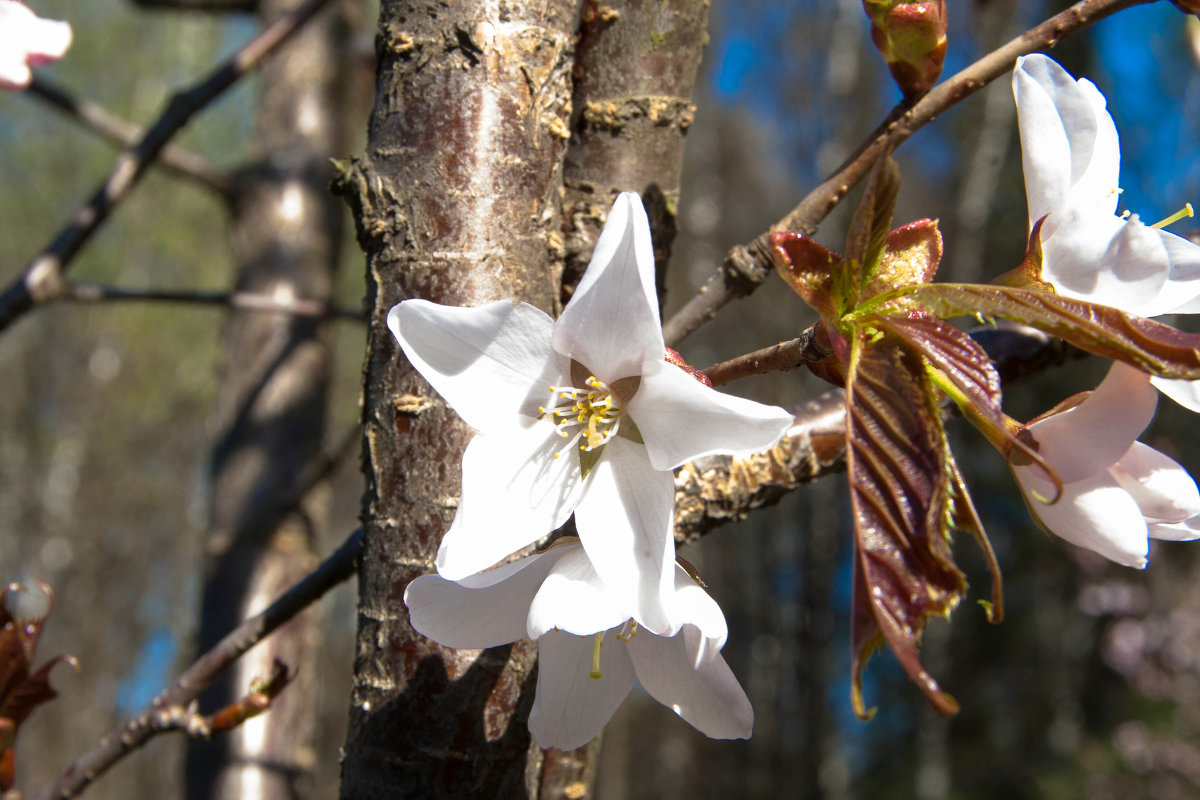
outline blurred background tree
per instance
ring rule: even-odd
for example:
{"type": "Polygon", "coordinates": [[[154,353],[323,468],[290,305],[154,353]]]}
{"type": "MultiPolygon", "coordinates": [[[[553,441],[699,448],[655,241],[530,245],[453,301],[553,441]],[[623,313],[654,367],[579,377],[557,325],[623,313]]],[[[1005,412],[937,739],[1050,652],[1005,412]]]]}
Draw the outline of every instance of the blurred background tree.
{"type": "MultiPolygon", "coordinates": [[[[697,564],[731,623],[726,655],[757,710],[755,737],[747,742],[711,742],[636,692],[602,738],[596,797],[1188,797],[1200,792],[1200,603],[1195,546],[1157,543],[1144,574],[1117,567],[1036,531],[1001,459],[962,421],[949,430],[1006,575],[1006,620],[991,627],[971,602],[926,632],[925,661],[965,710],[949,721],[934,714],[888,653],[875,657],[868,671],[867,695],[881,713],[868,725],[855,720],[849,706],[850,524],[844,486],[836,477],[803,487],[777,506],[714,532],[683,555],[697,564]]],[[[231,432],[238,370],[252,368],[237,343],[238,312],[150,303],[58,304],[39,309],[0,336],[0,373],[10,378],[0,400],[0,579],[45,578],[58,594],[41,652],[76,654],[84,674],[55,676],[61,696],[21,727],[18,784],[39,787],[122,718],[140,709],[192,659],[215,615],[200,613],[213,530],[221,527],[219,445],[231,432]]],[[[825,176],[900,97],[871,43],[860,0],[714,3],[687,149],[665,308],[667,317],[708,277],[731,245],[753,239],[825,176]]],[[[1179,11],[1162,1],[1124,11],[1056,47],[1053,57],[1103,90],[1123,138],[1123,206],[1155,219],[1200,196],[1200,70],[1179,11]]],[[[1025,209],[1011,91],[1003,78],[919,133],[897,152],[905,177],[897,220],[939,217],[947,240],[942,280],[988,280],[1020,261],[1025,209]]],[[[260,22],[252,14],[141,8],[118,0],[42,0],[39,14],[72,21],[77,41],[66,60],[39,73],[133,122],[151,120],[172,88],[191,82],[253,35],[260,22]]],[[[211,188],[155,168],[80,258],[74,278],[109,286],[221,290],[255,285],[246,270],[265,261],[250,236],[269,230],[211,188]]],[[[325,12],[338,42],[337,106],[317,112],[332,132],[318,151],[291,160],[269,130],[272,71],[242,83],[176,140],[242,187],[298,175],[310,193],[335,176],[326,159],[361,151],[373,79],[374,9],[346,1],[325,12]]],[[[112,165],[112,148],[29,96],[0,95],[0,263],[12,277],[112,165]]],[[[307,707],[315,734],[286,767],[288,790],[303,798],[335,795],[354,651],[354,590],[347,584],[308,613],[321,638],[309,682],[282,695],[307,707]]],[[[764,291],[727,309],[681,349],[698,367],[794,336],[813,319],[790,292],[764,291]]],[[[354,321],[304,322],[328,351],[309,457],[334,451],[357,423],[364,333],[354,321]]],[[[948,75],[1067,3],[978,0],[952,6],[948,75]]],[[[162,736],[88,790],[92,797],[184,797],[184,739],[162,736]]],[[[300,553],[326,554],[355,527],[362,479],[351,456],[309,497],[300,553]]],[[[1023,419],[1094,383],[1105,366],[1087,359],[1014,386],[1005,394],[1008,413],[1023,419]]],[[[320,262],[331,303],[358,309],[364,292],[362,254],[346,238],[320,262]]],[[[1185,412],[1165,401],[1145,441],[1195,470],[1197,433],[1185,412]]],[[[800,405],[826,388],[799,371],[747,379],[730,390],[785,405],[800,405]]],[[[971,600],[986,596],[987,574],[969,545],[955,549],[973,583],[971,600]]],[[[839,250],[849,212],[843,206],[822,227],[817,239],[839,250]]],[[[318,223],[330,238],[347,219],[342,212],[318,223]]],[[[257,313],[295,334],[295,319],[257,313]]],[[[317,44],[296,40],[296,58],[317,44]]],[[[267,726],[275,711],[244,726],[267,726]]]]}

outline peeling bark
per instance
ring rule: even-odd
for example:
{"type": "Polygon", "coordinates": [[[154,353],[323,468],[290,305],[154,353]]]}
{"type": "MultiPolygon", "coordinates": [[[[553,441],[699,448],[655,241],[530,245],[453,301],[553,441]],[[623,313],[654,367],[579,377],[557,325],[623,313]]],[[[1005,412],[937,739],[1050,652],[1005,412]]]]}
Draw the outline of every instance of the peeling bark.
{"type": "Polygon", "coordinates": [[[383,0],[377,42],[380,58],[377,94],[366,154],[343,164],[336,185],[353,208],[367,263],[369,334],[364,397],[365,548],[360,579],[357,651],[341,791],[344,798],[454,797],[536,797],[542,753],[531,744],[526,722],[533,695],[535,647],[528,641],[486,651],[451,650],[421,637],[410,628],[402,597],[410,580],[433,569],[433,558],[459,500],[461,455],[472,433],[404,359],[386,327],[387,310],[402,299],[419,297],[454,305],[476,305],[504,297],[526,301],[552,313],[560,277],[552,254],[560,225],[561,164],[570,110],[570,71],[578,9],[575,0],[406,2],[383,0]]]}
{"type": "MultiPolygon", "coordinates": [[[[283,313],[232,311],[224,333],[226,352],[217,416],[222,434],[213,456],[211,515],[207,540],[208,562],[199,645],[206,651],[225,634],[311,570],[316,563],[314,539],[325,523],[324,503],[308,503],[281,516],[265,511],[288,501],[302,477],[322,455],[330,359],[319,320],[283,313]]],[[[232,233],[240,291],[328,303],[338,248],[341,209],[327,191],[328,155],[337,148],[339,116],[340,21],[330,14],[312,22],[285,53],[264,67],[259,111],[250,150],[255,161],[239,175],[232,233]]],[[[188,746],[187,796],[292,800],[313,763],[319,635],[313,618],[297,617],[245,658],[204,697],[205,708],[221,707],[243,696],[254,677],[267,674],[274,658],[284,661],[296,678],[274,702],[270,712],[212,741],[193,740],[188,746]]],[[[266,25],[298,6],[298,0],[264,0],[259,9],[266,25]]]]}
{"type": "Polygon", "coordinates": [[[565,163],[564,227],[565,239],[564,304],[586,267],[610,206],[621,191],[636,191],[643,197],[650,221],[657,263],[659,295],[662,300],[665,266],[677,228],[676,221],[685,135],[694,118],[693,88],[707,34],[708,0],[586,0],[574,72],[575,80],[570,144],[565,163]]]}

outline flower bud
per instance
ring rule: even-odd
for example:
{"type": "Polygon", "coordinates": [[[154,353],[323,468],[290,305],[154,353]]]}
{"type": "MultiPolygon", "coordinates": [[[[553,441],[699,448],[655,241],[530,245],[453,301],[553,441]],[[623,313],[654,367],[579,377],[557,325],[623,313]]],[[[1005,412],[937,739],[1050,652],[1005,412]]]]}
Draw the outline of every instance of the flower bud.
{"type": "MultiPolygon", "coordinates": [[[[872,22],[871,38],[887,63],[895,80],[907,98],[915,98],[926,92],[937,81],[943,66],[947,43],[947,13],[945,0],[927,0],[921,3],[908,0],[863,0],[864,7],[872,22]]],[[[1192,3],[1198,0],[1179,0],[1192,3]]]]}

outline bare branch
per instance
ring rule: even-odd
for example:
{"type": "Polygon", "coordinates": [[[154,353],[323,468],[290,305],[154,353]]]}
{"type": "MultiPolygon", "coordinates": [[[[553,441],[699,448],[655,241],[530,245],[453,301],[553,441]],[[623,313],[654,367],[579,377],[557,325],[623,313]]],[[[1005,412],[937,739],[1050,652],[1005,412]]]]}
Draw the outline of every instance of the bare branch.
{"type": "Polygon", "coordinates": [[[248,650],[333,588],[354,575],[362,547],[362,530],[357,530],[315,570],[281,596],[261,613],[247,620],[189,667],[172,687],[163,692],[149,707],[104,737],[96,746],[80,757],[55,781],[30,795],[31,800],[56,800],[74,797],[122,758],[162,731],[180,729],[180,724],[170,724],[172,720],[182,720],[184,729],[190,730],[189,706],[201,692],[248,650]]]}
{"type": "Polygon", "coordinates": [[[718,310],[732,300],[752,293],[774,269],[767,238],[771,232],[784,230],[812,234],[827,215],[868,172],[882,154],[893,149],[946,110],[1011,70],[1017,57],[1055,44],[1063,38],[1115,12],[1151,0],[1083,0],[981,58],[952,77],[937,85],[911,106],[906,102],[897,106],[856,151],[826,180],[807,195],[796,208],[749,244],[736,246],[727,254],[723,263],[697,294],[664,325],[664,336],[668,346],[674,346],[715,315],[718,310]]]}
{"type": "Polygon", "coordinates": [[[832,351],[826,351],[816,343],[816,324],[805,330],[798,338],[745,354],[709,367],[703,371],[711,381],[713,386],[718,386],[749,375],[793,369],[807,363],[815,363],[833,355],[832,351]]]}
{"type": "Polygon", "coordinates": [[[66,302],[90,304],[94,303],[130,301],[157,302],[222,307],[239,310],[285,313],[295,316],[314,317],[322,319],[343,319],[362,323],[366,320],[361,312],[313,300],[272,294],[238,291],[187,291],[127,289],[96,284],[65,282],[61,292],[55,299],[66,302]]]}
{"type": "MultiPolygon", "coordinates": [[[[85,128],[110,142],[123,147],[134,147],[142,138],[145,132],[134,124],[117,117],[95,102],[77,97],[36,74],[25,92],[27,96],[39,98],[59,110],[85,128]]],[[[178,176],[193,180],[220,195],[228,202],[232,200],[234,192],[233,181],[210,164],[200,155],[174,144],[170,144],[164,147],[158,158],[159,165],[178,176]]]]}
{"type": "Polygon", "coordinates": [[[0,330],[5,329],[32,308],[53,298],[64,290],[64,274],[79,251],[138,182],[149,164],[155,161],[171,139],[199,112],[257,66],[284,43],[331,0],[309,0],[305,4],[263,31],[205,79],[191,88],[174,95],[161,115],[138,143],[123,153],[107,179],[76,213],[51,244],[28,265],[21,276],[9,285],[0,296],[0,330]]]}

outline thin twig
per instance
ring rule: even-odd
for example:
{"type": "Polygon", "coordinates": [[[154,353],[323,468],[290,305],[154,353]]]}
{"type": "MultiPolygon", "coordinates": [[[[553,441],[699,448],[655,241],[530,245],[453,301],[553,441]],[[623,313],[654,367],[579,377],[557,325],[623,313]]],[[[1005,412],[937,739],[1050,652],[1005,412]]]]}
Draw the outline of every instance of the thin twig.
{"type": "Polygon", "coordinates": [[[55,781],[30,795],[31,800],[59,800],[76,796],[88,785],[126,755],[141,746],[159,732],[177,728],[155,724],[166,713],[169,717],[177,709],[186,709],[202,691],[249,649],[337,585],[353,576],[362,550],[362,529],[352,533],[342,546],[315,570],[282,595],[263,612],[247,620],[189,667],[172,687],[163,692],[155,701],[138,715],[112,731],[90,750],[80,757],[55,781]]]}
{"type": "Polygon", "coordinates": [[[366,321],[362,313],[315,300],[259,293],[234,291],[199,291],[137,290],[94,284],[67,282],[56,299],[64,302],[91,303],[130,301],[157,302],[223,307],[239,310],[288,313],[295,316],[314,317],[322,319],[345,319],[360,322],[366,321]]]}
{"type": "MultiPolygon", "coordinates": [[[[121,119],[93,101],[79,98],[35,74],[24,94],[41,99],[59,110],[82,126],[108,141],[122,147],[134,147],[142,138],[145,132],[136,125],[121,119]]],[[[193,180],[220,195],[227,201],[231,201],[234,193],[233,181],[198,154],[170,143],[161,152],[158,158],[160,166],[176,175],[193,180]]]]}
{"type": "Polygon", "coordinates": [[[800,337],[730,359],[711,366],[703,370],[715,387],[750,375],[794,369],[806,363],[814,363],[834,355],[822,348],[816,342],[816,324],[805,330],[800,337]]]}
{"type": "Polygon", "coordinates": [[[128,194],[171,139],[183,128],[194,115],[226,91],[284,43],[331,0],[308,0],[304,4],[264,30],[223,65],[198,84],[173,96],[164,111],[136,145],[123,152],[112,172],[87,203],[81,207],[48,247],[27,266],[22,275],[0,294],[0,330],[4,330],[26,312],[62,292],[65,284],[64,274],[81,248],[95,233],[100,225],[128,194]]]}
{"type": "Polygon", "coordinates": [[[707,321],[724,305],[755,290],[773,270],[768,240],[769,233],[784,230],[812,234],[827,215],[868,172],[879,157],[897,146],[949,108],[1010,71],[1019,56],[1052,46],[1061,39],[1115,12],[1150,0],[1083,0],[1009,42],[933,88],[914,104],[901,103],[847,160],[827,179],[807,195],[796,208],[749,244],[735,246],[726,256],[724,262],[693,298],[664,325],[664,337],[668,346],[674,346],[707,321]]]}

